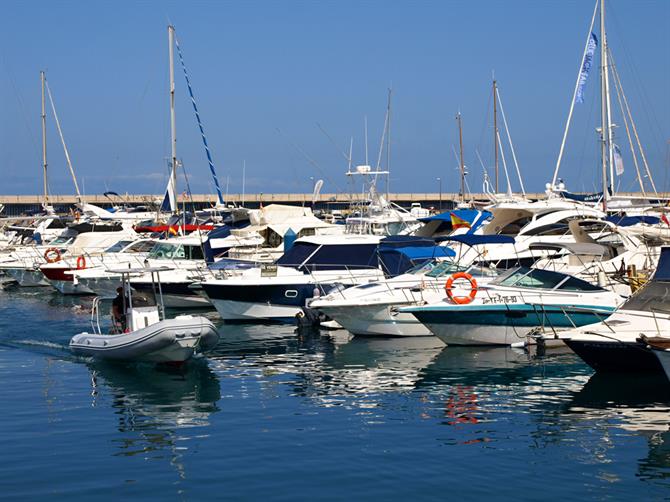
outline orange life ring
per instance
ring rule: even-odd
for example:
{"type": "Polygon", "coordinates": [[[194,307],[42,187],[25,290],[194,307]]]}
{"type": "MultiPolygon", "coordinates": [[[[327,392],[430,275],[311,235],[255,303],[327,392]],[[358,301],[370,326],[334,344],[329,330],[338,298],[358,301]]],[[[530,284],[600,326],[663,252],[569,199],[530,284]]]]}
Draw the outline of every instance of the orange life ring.
{"type": "Polygon", "coordinates": [[[447,281],[445,285],[445,290],[449,300],[456,304],[468,304],[472,302],[477,294],[478,288],[477,283],[473,276],[464,272],[456,272],[447,281]],[[455,296],[452,290],[453,282],[458,279],[465,279],[469,281],[471,288],[470,292],[468,296],[455,296]]]}
{"type": "Polygon", "coordinates": [[[84,255],[80,255],[77,259],[76,264],[76,268],[79,269],[85,269],[86,267],[86,259],[84,255]]]}
{"type": "Polygon", "coordinates": [[[57,262],[61,260],[61,254],[59,249],[52,247],[46,250],[44,254],[44,257],[47,263],[52,263],[57,262]],[[55,257],[52,256],[53,253],[55,253],[55,257]]]}

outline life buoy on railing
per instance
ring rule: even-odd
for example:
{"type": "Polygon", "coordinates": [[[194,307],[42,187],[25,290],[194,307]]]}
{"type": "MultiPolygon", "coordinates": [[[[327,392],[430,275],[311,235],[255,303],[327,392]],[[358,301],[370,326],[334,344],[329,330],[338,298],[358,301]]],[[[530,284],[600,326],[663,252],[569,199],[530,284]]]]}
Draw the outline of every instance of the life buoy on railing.
{"type": "Polygon", "coordinates": [[[61,260],[61,254],[59,249],[52,247],[47,249],[44,253],[44,259],[45,259],[47,263],[53,263],[61,260]]]}
{"type": "Polygon", "coordinates": [[[445,290],[449,300],[456,304],[469,304],[474,300],[478,290],[477,283],[473,276],[465,272],[456,272],[447,281],[445,285],[445,290]],[[455,296],[452,290],[453,284],[456,279],[464,279],[469,281],[471,289],[469,295],[465,296],[455,296]]]}
{"type": "Polygon", "coordinates": [[[80,255],[77,259],[76,264],[76,268],[79,269],[85,269],[87,264],[86,261],[86,259],[84,255],[80,255]]]}

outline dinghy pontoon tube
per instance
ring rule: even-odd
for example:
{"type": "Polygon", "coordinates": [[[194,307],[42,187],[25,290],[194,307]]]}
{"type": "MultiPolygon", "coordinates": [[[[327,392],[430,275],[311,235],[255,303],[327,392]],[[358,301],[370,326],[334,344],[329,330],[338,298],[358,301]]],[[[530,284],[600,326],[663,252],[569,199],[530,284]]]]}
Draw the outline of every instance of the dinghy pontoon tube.
{"type": "Polygon", "coordinates": [[[73,337],[70,342],[70,348],[76,354],[103,359],[162,363],[173,362],[183,362],[190,358],[196,351],[203,352],[214,347],[218,342],[219,336],[213,324],[207,319],[201,316],[178,316],[173,319],[165,319],[159,277],[159,271],[170,270],[166,267],[130,269],[110,271],[122,275],[124,298],[124,308],[127,324],[126,332],[119,332],[118,326],[113,326],[112,334],[103,334],[100,327],[99,310],[99,298],[94,299],[91,322],[93,333],[82,333],[73,337]],[[129,284],[130,275],[151,273],[155,295],[133,292],[129,284]],[[156,303],[156,295],[160,301],[156,303]]]}

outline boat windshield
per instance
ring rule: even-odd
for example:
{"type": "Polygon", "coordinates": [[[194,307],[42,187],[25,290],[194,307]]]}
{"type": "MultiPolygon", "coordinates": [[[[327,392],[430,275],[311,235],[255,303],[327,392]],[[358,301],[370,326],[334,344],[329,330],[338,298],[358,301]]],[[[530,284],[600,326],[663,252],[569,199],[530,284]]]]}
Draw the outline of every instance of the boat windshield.
{"type": "Polygon", "coordinates": [[[183,246],[170,243],[157,243],[153,248],[149,254],[149,258],[154,259],[176,259],[184,257],[184,251],[183,246]]]}
{"type": "Polygon", "coordinates": [[[622,305],[621,309],[654,312],[670,313],[670,282],[658,281],[653,279],[639,290],[622,305]]]}
{"type": "Polygon", "coordinates": [[[519,267],[510,271],[494,282],[494,284],[510,287],[528,288],[537,289],[556,289],[568,291],[602,291],[603,289],[597,286],[575,277],[560,273],[547,270],[523,267],[519,267]]]}
{"type": "Polygon", "coordinates": [[[144,291],[133,291],[131,300],[133,308],[157,306],[156,297],[154,292],[150,290],[144,291]]]}
{"type": "Polygon", "coordinates": [[[121,240],[106,249],[105,252],[110,253],[117,253],[132,243],[132,241],[126,240],[121,240]]]}
{"type": "Polygon", "coordinates": [[[74,239],[74,237],[57,237],[57,238],[53,240],[48,244],[53,245],[66,245],[71,243],[74,239]]]}

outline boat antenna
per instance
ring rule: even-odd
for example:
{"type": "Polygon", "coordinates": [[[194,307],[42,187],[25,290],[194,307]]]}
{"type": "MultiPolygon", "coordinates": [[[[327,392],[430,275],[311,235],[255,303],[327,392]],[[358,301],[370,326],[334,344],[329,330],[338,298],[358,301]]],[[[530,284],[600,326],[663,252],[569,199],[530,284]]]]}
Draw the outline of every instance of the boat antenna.
{"type": "Polygon", "coordinates": [[[246,172],[246,160],[243,160],[242,185],[242,199],[241,204],[243,208],[245,204],[245,192],[246,172]]]}
{"type": "Polygon", "coordinates": [[[459,147],[460,155],[459,160],[460,175],[461,197],[461,201],[465,203],[465,170],[463,154],[462,126],[462,119],[460,111],[459,111],[456,118],[458,124],[459,132],[459,147]]]}
{"type": "Polygon", "coordinates": [[[365,165],[369,165],[368,154],[368,130],[367,115],[365,115],[364,118],[364,128],[365,148],[365,165]]]}
{"type": "Polygon", "coordinates": [[[47,172],[47,153],[46,130],[46,122],[45,75],[45,71],[40,71],[41,89],[41,117],[42,139],[42,162],[43,172],[44,208],[46,211],[49,204],[47,172]]]}
{"type": "Polygon", "coordinates": [[[82,197],[79,189],[77,180],[72,164],[68,149],[64,139],[64,137],[57,114],[53,98],[48,83],[45,78],[44,81],[54,118],[63,148],[65,153],[66,161],[72,177],[76,192],[77,202],[80,203],[82,202],[82,197]]]}

